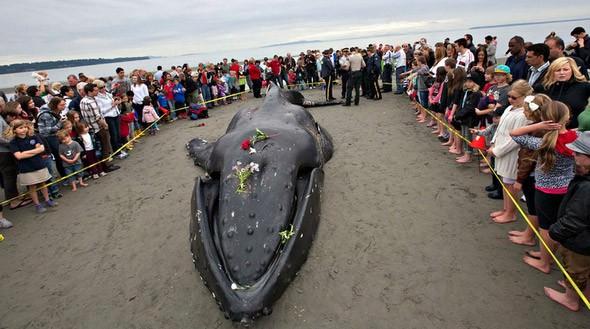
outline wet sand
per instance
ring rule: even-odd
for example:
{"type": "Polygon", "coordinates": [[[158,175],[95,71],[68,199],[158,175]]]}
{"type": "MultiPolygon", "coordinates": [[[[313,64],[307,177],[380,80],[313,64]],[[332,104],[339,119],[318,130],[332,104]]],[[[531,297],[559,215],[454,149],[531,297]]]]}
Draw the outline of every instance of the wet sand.
{"type": "MultiPolygon", "coordinates": [[[[476,163],[458,167],[425,127],[418,127],[404,97],[385,94],[381,102],[361,100],[361,106],[346,108],[340,106],[312,109],[313,115],[333,136],[337,152],[326,166],[321,224],[310,257],[298,276],[275,306],[273,314],[256,321],[255,328],[581,328],[590,324],[590,311],[572,314],[543,296],[543,285],[555,286],[560,274],[544,275],[523,264],[521,258],[525,248],[509,243],[506,232],[510,229],[523,227],[523,222],[501,226],[491,222],[486,216],[501,203],[487,198],[482,188],[489,183],[489,176],[478,173],[476,163]]],[[[210,294],[200,281],[191,261],[188,241],[189,199],[194,178],[203,173],[186,156],[184,143],[196,136],[212,140],[223,134],[233,114],[242,106],[256,106],[261,100],[251,100],[213,110],[204,127],[197,127],[198,122],[184,121],[163,127],[157,136],[143,139],[119,170],[74,193],[67,191],[57,210],[38,216],[29,208],[4,212],[16,227],[1,232],[7,239],[0,244],[0,328],[235,328],[218,310],[210,294]]],[[[321,100],[320,91],[308,91],[306,96],[321,100]]]]}

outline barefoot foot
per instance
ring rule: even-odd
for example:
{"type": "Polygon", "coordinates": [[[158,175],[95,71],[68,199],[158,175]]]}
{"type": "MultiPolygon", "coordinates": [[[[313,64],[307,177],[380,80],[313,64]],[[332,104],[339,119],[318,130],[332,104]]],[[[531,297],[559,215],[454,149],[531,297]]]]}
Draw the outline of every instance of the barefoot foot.
{"type": "Polygon", "coordinates": [[[524,257],[523,255],[523,261],[527,264],[536,269],[546,274],[550,274],[550,265],[538,259],[533,258],[528,256],[529,255],[525,255],[524,257]]]}
{"type": "Polygon", "coordinates": [[[579,311],[579,301],[576,295],[573,299],[565,293],[561,293],[551,288],[544,287],[544,291],[546,296],[552,300],[556,302],[570,310],[575,312],[579,311]]]}
{"type": "Polygon", "coordinates": [[[490,216],[490,217],[494,218],[493,217],[501,216],[500,215],[504,214],[505,210],[499,210],[501,211],[496,211],[491,213],[490,216]]]}
{"type": "Polygon", "coordinates": [[[523,236],[509,236],[509,240],[513,243],[515,244],[528,246],[532,246],[536,245],[535,239],[531,237],[523,236]]]}
{"type": "Polygon", "coordinates": [[[510,216],[505,213],[504,214],[492,218],[492,220],[496,223],[503,224],[510,223],[516,221],[516,220],[515,216],[510,216]]]}

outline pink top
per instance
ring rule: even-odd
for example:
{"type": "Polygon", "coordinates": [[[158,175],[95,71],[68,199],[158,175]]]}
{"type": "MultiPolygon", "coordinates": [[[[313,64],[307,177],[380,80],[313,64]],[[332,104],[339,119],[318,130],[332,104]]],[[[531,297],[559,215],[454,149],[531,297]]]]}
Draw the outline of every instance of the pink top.
{"type": "Polygon", "coordinates": [[[146,123],[152,123],[155,121],[159,120],[159,116],[158,115],[152,106],[149,106],[147,105],[143,107],[143,112],[142,121],[146,123]]]}

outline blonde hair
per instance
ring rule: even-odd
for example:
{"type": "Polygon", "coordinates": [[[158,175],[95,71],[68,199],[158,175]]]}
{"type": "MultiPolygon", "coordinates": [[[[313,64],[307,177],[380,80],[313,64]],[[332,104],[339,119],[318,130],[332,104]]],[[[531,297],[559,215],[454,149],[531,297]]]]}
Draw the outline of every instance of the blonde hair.
{"type": "Polygon", "coordinates": [[[511,90],[521,96],[527,96],[532,94],[533,93],[533,89],[528,83],[528,82],[522,79],[520,79],[516,81],[511,85],[511,90]]]}
{"type": "Polygon", "coordinates": [[[9,140],[13,140],[16,135],[15,130],[20,127],[25,126],[27,126],[28,130],[27,135],[29,136],[33,136],[34,134],[34,128],[32,122],[27,120],[17,119],[10,122],[10,127],[7,128],[3,133],[4,137],[9,140]]]}
{"type": "Polygon", "coordinates": [[[70,137],[69,132],[67,130],[63,129],[58,131],[57,131],[56,135],[60,141],[63,141],[66,137],[70,137]]]}
{"type": "Polygon", "coordinates": [[[542,85],[547,89],[557,82],[555,78],[555,72],[564,66],[569,65],[572,71],[572,80],[580,82],[586,81],[586,79],[579,69],[574,59],[567,57],[561,57],[554,60],[548,68],[543,80],[542,85]]]}
{"type": "Polygon", "coordinates": [[[525,100],[524,107],[524,113],[527,118],[535,123],[542,121],[541,118],[541,111],[540,109],[546,106],[552,101],[550,97],[544,94],[536,94],[531,102],[539,106],[539,109],[533,111],[529,106],[529,104],[525,100]]]}
{"type": "MultiPolygon", "coordinates": [[[[555,154],[555,149],[560,130],[551,130],[544,134],[540,148],[536,152],[538,156],[540,167],[544,172],[549,172],[554,167],[556,155],[555,154]]],[[[570,112],[568,106],[561,102],[557,101],[552,101],[540,108],[542,121],[548,121],[550,120],[556,123],[560,123],[561,125],[565,126],[569,120],[570,116],[570,112]]]]}

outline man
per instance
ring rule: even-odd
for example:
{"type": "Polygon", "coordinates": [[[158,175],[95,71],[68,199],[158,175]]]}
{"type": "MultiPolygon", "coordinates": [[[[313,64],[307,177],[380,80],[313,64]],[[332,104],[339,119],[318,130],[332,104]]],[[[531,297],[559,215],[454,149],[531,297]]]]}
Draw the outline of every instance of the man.
{"type": "Polygon", "coordinates": [[[508,46],[508,50],[511,55],[506,61],[505,65],[507,65],[510,69],[512,77],[512,82],[520,79],[526,79],[528,74],[529,66],[526,62],[526,51],[524,45],[525,43],[523,38],[519,36],[515,36],[509,40],[508,46]]]}
{"type": "Polygon", "coordinates": [[[405,63],[406,68],[412,67],[411,66],[411,62],[413,61],[414,55],[414,51],[410,44],[408,43],[404,44],[402,44],[402,47],[405,53],[406,61],[406,65],[405,63]]]}
{"type": "Polygon", "coordinates": [[[221,69],[223,74],[227,74],[229,73],[230,65],[227,58],[223,58],[223,62],[221,66],[221,69]]]}
{"type": "Polygon", "coordinates": [[[382,99],[380,88],[378,84],[378,80],[381,72],[381,59],[375,52],[375,50],[372,46],[367,49],[368,60],[366,63],[368,79],[368,89],[367,98],[375,100],[379,100],[382,99]]]}
{"type": "Polygon", "coordinates": [[[157,66],[157,70],[154,74],[154,80],[158,82],[159,83],[162,77],[163,73],[162,66],[159,65],[157,66]]]}
{"type": "MultiPolygon", "coordinates": [[[[92,83],[98,87],[98,93],[95,97],[96,104],[97,104],[101,114],[105,120],[108,126],[109,137],[111,148],[117,150],[121,145],[119,138],[120,126],[120,112],[118,107],[122,100],[117,95],[115,99],[106,91],[105,84],[102,80],[96,80],[92,83]]],[[[118,156],[121,160],[125,158],[129,155],[125,151],[121,151],[118,156]]]]}
{"type": "Polygon", "coordinates": [[[127,91],[131,90],[131,83],[130,79],[125,76],[125,72],[123,68],[119,67],[116,70],[116,77],[112,81],[111,86],[111,90],[112,94],[118,97],[123,97],[127,92],[127,91]]]}
{"type": "Polygon", "coordinates": [[[80,102],[81,119],[85,121],[90,126],[90,132],[95,133],[100,140],[102,148],[102,158],[109,158],[112,152],[108,125],[101,113],[97,102],[95,98],[97,96],[99,89],[94,83],[89,83],[84,86],[84,91],[87,95],[80,102]]]}
{"type": "Polygon", "coordinates": [[[474,54],[476,54],[477,51],[475,46],[473,43],[473,36],[470,34],[465,34],[464,37],[467,42],[467,48],[474,54]]]}
{"type": "Polygon", "coordinates": [[[267,62],[267,66],[270,67],[270,77],[267,77],[268,80],[272,81],[276,84],[280,86],[280,88],[283,88],[283,84],[280,78],[281,64],[279,60],[278,59],[278,55],[274,55],[272,60],[271,60],[267,62]]]}
{"type": "Polygon", "coordinates": [[[358,53],[357,48],[353,47],[351,50],[352,54],[348,58],[350,66],[350,78],[347,84],[346,98],[346,102],[342,106],[351,106],[352,91],[353,87],[355,91],[355,98],[354,102],[355,106],[359,106],[360,94],[359,96],[361,81],[362,83],[362,69],[365,68],[365,63],[361,55],[358,53]]]}
{"type": "Polygon", "coordinates": [[[526,48],[526,63],[530,66],[527,77],[528,82],[530,86],[534,88],[541,85],[543,81],[543,79],[550,64],[549,61],[549,48],[546,44],[542,43],[538,43],[526,48]]]}
{"type": "MultiPolygon", "coordinates": [[[[552,36],[546,39],[545,44],[550,48],[549,61],[551,62],[556,59],[560,57],[564,57],[565,55],[564,51],[565,47],[564,40],[557,36],[552,36]]],[[[587,80],[590,80],[588,73],[587,67],[583,61],[577,56],[572,57],[575,61],[581,73],[585,76],[587,80]]]]}
{"type": "MultiPolygon", "coordinates": [[[[590,298],[590,202],[588,196],[590,192],[590,132],[586,131],[580,134],[574,142],[566,145],[574,154],[576,169],[576,176],[569,184],[567,192],[559,207],[557,221],[549,229],[549,237],[559,243],[558,251],[562,257],[562,264],[572,279],[587,298],[590,298]]],[[[547,297],[573,311],[579,311],[579,297],[568,280],[564,280],[565,292],[561,293],[551,288],[545,287],[544,290],[547,297]]]]}
{"type": "Polygon", "coordinates": [[[331,59],[330,52],[329,50],[322,51],[323,57],[321,61],[321,76],[324,81],[326,85],[325,94],[326,101],[331,101],[336,99],[333,96],[332,89],[333,81],[335,74],[335,69],[331,59]]]}
{"type": "Polygon", "coordinates": [[[571,35],[575,40],[574,42],[569,45],[566,50],[573,50],[575,55],[580,58],[584,61],[586,66],[590,66],[590,36],[587,35],[584,28],[580,27],[577,27],[572,30],[571,35]]]}
{"type": "Polygon", "coordinates": [[[78,91],[77,84],[81,81],[79,81],[77,76],[73,74],[71,74],[67,76],[67,81],[69,86],[74,90],[75,96],[76,97],[80,96],[78,91]]]}
{"type": "Polygon", "coordinates": [[[393,53],[389,45],[385,45],[383,49],[384,53],[382,59],[384,63],[383,68],[382,80],[383,84],[383,92],[392,92],[392,82],[393,64],[394,60],[393,53]]]}
{"type": "Polygon", "coordinates": [[[314,84],[317,80],[317,71],[316,60],[315,55],[310,51],[312,50],[307,50],[307,54],[305,58],[306,80],[307,78],[306,82],[310,85],[307,85],[312,89],[316,87],[314,84]]]}
{"type": "Polygon", "coordinates": [[[341,93],[341,97],[343,100],[346,96],[347,89],[350,82],[350,62],[348,58],[349,56],[349,48],[342,48],[341,55],[339,59],[339,68],[341,80],[342,89],[341,93]]]}
{"type": "Polygon", "coordinates": [[[488,62],[495,64],[497,63],[496,56],[496,46],[494,42],[493,43],[494,39],[491,35],[487,35],[485,38],[485,44],[488,56],[488,62]]]}
{"type": "Polygon", "coordinates": [[[403,87],[402,83],[401,74],[405,73],[406,69],[406,54],[404,50],[399,45],[395,47],[395,52],[393,55],[395,62],[396,69],[395,73],[396,79],[396,90],[395,94],[403,94],[403,87]]]}
{"type": "Polygon", "coordinates": [[[73,89],[75,90],[77,94],[71,101],[68,106],[69,110],[76,110],[74,111],[80,112],[80,103],[82,99],[82,98],[86,96],[84,89],[87,83],[83,82],[79,82],[73,89]]]}
{"type": "Polygon", "coordinates": [[[460,38],[455,41],[457,53],[457,65],[458,67],[462,67],[466,70],[470,64],[474,61],[474,55],[468,47],[466,38],[460,38]]]}

